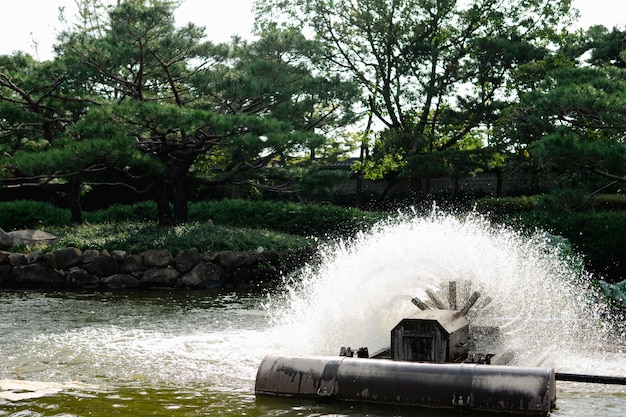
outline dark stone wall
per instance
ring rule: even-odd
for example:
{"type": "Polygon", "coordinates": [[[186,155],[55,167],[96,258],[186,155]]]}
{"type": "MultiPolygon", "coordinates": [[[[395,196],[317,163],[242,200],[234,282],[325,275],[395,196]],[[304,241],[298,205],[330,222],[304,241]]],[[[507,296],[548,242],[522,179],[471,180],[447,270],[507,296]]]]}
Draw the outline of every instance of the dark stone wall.
{"type": "Polygon", "coordinates": [[[226,251],[200,253],[195,247],[174,255],[165,249],[152,249],[140,254],[129,254],[124,251],[81,250],[70,247],[47,252],[37,251],[27,254],[0,251],[0,288],[117,289],[170,289],[174,288],[189,289],[254,287],[278,284],[284,276],[299,269],[313,258],[314,249],[280,252],[259,250],[242,252],[226,251]]]}

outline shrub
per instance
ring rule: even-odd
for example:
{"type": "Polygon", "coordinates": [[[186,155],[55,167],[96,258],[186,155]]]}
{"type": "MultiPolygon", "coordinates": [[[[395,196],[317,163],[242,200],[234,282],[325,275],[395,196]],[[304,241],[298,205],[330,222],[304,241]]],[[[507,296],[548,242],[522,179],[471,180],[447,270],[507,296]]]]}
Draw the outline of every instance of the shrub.
{"type": "Polygon", "coordinates": [[[608,210],[622,211],[626,211],[626,195],[620,194],[601,194],[593,197],[590,202],[593,209],[605,211],[608,210]]]}
{"type": "Polygon", "coordinates": [[[532,211],[535,206],[535,197],[531,196],[520,196],[518,197],[486,197],[474,201],[474,206],[477,211],[486,215],[494,219],[500,219],[506,216],[532,211]]]}
{"type": "Polygon", "coordinates": [[[587,193],[581,190],[565,189],[560,189],[547,194],[536,197],[536,203],[535,208],[541,210],[557,212],[564,211],[608,211],[612,210],[619,211],[626,210],[626,196],[619,194],[599,194],[591,196],[587,193]]]}
{"type": "Polygon", "coordinates": [[[578,253],[584,254],[587,265],[595,272],[609,275],[612,281],[620,279],[623,275],[623,271],[626,266],[626,212],[609,211],[601,212],[560,212],[535,211],[519,215],[510,220],[530,228],[538,227],[567,238],[578,253]]]}
{"type": "Polygon", "coordinates": [[[123,205],[119,204],[110,206],[104,209],[84,213],[85,222],[94,223],[126,222],[131,221],[144,222],[149,221],[154,222],[158,221],[158,216],[155,202],[149,201],[127,205],[123,205]]]}
{"type": "MultiPolygon", "coordinates": [[[[368,212],[352,208],[344,208],[332,205],[301,204],[273,201],[253,201],[237,199],[226,199],[218,201],[189,203],[189,222],[206,222],[210,219],[217,225],[251,229],[265,229],[302,236],[334,236],[347,234],[364,227],[368,227],[384,217],[382,213],[368,212]]],[[[26,200],[0,203],[0,226],[8,230],[28,228],[59,227],[68,226],[70,219],[69,210],[57,208],[45,203],[26,200]]],[[[142,202],[131,205],[114,205],[107,208],[91,212],[87,211],[83,213],[84,221],[92,226],[98,224],[136,222],[158,222],[158,217],[155,202],[142,202]]]]}
{"type": "Polygon", "coordinates": [[[35,229],[44,226],[64,226],[68,224],[71,218],[69,210],[58,208],[44,202],[25,200],[14,200],[16,201],[0,202],[0,227],[8,231],[18,229],[35,229]]]}
{"type": "Polygon", "coordinates": [[[526,213],[534,210],[552,212],[575,211],[626,211],[626,195],[616,194],[600,194],[589,197],[589,195],[581,191],[568,189],[560,189],[548,194],[532,196],[508,197],[486,197],[472,201],[474,205],[479,212],[491,215],[496,218],[521,213],[526,213]]]}
{"type": "Polygon", "coordinates": [[[216,224],[245,228],[268,229],[301,236],[334,236],[340,234],[348,234],[359,228],[370,226],[384,217],[381,213],[367,212],[361,210],[329,205],[298,204],[285,202],[269,201],[252,201],[236,199],[227,199],[219,201],[198,202],[189,205],[189,221],[206,221],[210,219],[216,224]]]}
{"type": "Polygon", "coordinates": [[[536,208],[539,210],[552,212],[575,211],[582,210],[585,206],[585,202],[589,200],[588,196],[583,190],[569,189],[557,189],[548,194],[544,194],[536,198],[536,208]]]}

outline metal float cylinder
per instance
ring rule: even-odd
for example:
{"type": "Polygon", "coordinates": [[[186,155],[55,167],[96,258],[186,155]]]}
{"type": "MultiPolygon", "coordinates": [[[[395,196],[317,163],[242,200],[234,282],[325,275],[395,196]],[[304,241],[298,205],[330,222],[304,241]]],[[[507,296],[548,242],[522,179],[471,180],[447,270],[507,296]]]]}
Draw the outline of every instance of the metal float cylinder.
{"type": "Polygon", "coordinates": [[[257,372],[255,391],[256,395],[314,398],[324,397],[339,400],[399,404],[443,408],[460,408],[540,415],[546,415],[553,409],[556,399],[555,378],[554,369],[468,364],[437,364],[340,357],[308,356],[265,356],[257,372]]]}

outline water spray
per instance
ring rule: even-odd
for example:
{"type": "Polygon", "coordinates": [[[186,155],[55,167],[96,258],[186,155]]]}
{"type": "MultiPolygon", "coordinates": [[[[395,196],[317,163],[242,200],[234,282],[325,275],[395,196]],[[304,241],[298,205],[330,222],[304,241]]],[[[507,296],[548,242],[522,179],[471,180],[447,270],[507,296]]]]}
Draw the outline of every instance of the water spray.
{"type": "MultiPolygon", "coordinates": [[[[538,356],[544,357],[546,342],[558,342],[553,354],[585,344],[600,344],[603,336],[598,333],[598,317],[588,296],[584,273],[569,264],[548,239],[524,236],[508,228],[490,226],[482,218],[434,215],[429,218],[411,218],[379,226],[350,242],[331,247],[316,268],[309,271],[292,287],[277,316],[277,323],[298,336],[290,339],[304,356],[270,355],[264,359],[257,372],[256,391],[259,395],[288,395],[333,398],[341,400],[375,402],[546,415],[555,407],[555,380],[614,384],[626,384],[626,378],[554,371],[558,367],[552,354],[543,358],[544,367],[532,366],[538,356]],[[388,334],[391,328],[389,349],[372,349],[375,353],[369,358],[332,355],[332,344],[341,339],[362,346],[378,347],[380,334],[388,334]]],[[[345,346],[340,352],[353,352],[345,346]]]]}

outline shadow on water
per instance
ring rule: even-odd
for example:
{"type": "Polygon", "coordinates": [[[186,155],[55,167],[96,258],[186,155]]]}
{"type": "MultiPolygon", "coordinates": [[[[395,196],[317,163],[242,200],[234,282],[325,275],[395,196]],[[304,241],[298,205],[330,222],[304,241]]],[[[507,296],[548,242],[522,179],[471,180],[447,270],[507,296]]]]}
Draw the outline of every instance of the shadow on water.
{"type": "Polygon", "coordinates": [[[433,408],[397,405],[347,402],[321,402],[310,400],[300,400],[285,398],[272,398],[260,397],[256,399],[256,411],[265,416],[321,416],[356,416],[379,417],[401,416],[422,417],[456,417],[460,416],[475,417],[483,417],[487,415],[491,417],[498,417],[511,416],[511,413],[483,412],[474,412],[470,410],[460,408],[456,410],[446,410],[433,408]]]}

